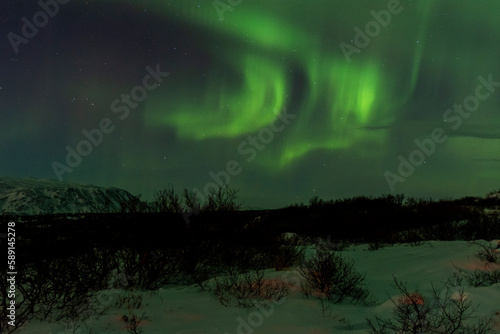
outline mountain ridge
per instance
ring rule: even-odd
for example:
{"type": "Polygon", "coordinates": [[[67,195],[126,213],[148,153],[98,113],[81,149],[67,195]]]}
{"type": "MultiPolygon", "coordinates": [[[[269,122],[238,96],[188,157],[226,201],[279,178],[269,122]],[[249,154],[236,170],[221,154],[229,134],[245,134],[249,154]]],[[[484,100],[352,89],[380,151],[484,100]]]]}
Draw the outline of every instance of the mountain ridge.
{"type": "Polygon", "coordinates": [[[120,203],[126,202],[136,198],[126,190],[114,187],[102,187],[77,183],[61,182],[54,180],[30,177],[26,178],[19,178],[7,176],[2,176],[0,179],[0,210],[1,214],[22,215],[68,214],[96,212],[107,210],[112,212],[121,210],[120,203]]]}

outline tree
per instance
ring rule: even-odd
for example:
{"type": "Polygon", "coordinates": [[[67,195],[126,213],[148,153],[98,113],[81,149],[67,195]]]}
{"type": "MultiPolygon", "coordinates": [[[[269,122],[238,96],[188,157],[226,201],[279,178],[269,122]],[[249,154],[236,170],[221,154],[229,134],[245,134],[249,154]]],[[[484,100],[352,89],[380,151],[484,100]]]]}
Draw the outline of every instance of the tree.
{"type": "Polygon", "coordinates": [[[165,189],[157,191],[154,195],[152,205],[154,211],[165,213],[183,213],[184,209],[181,201],[179,196],[175,192],[173,187],[170,183],[165,189]]]}
{"type": "Polygon", "coordinates": [[[211,190],[207,197],[207,201],[202,205],[202,211],[236,211],[240,209],[242,204],[236,203],[237,194],[239,191],[239,189],[233,189],[226,185],[227,186],[222,187],[217,190],[211,190]]]}
{"type": "Polygon", "coordinates": [[[145,201],[141,200],[141,194],[138,195],[133,197],[119,202],[120,210],[120,212],[125,213],[144,213],[149,212],[150,209],[148,203],[145,201]]]}
{"type": "Polygon", "coordinates": [[[191,190],[185,189],[184,190],[184,195],[185,207],[190,209],[191,212],[199,212],[201,209],[201,205],[198,198],[196,194],[197,193],[191,190]]]}

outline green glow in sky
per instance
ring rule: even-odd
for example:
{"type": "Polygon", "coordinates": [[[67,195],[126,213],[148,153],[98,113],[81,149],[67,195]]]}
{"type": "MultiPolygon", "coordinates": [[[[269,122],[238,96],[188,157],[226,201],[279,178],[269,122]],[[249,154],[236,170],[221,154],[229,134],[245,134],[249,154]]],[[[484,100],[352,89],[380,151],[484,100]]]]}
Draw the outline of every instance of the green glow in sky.
{"type": "MultiPolygon", "coordinates": [[[[84,137],[81,130],[96,128],[102,118],[111,118],[116,126],[73,172],[65,175],[69,181],[116,186],[147,196],[159,189],[158,179],[176,183],[177,187],[202,188],[211,180],[209,173],[225,169],[228,160],[239,161],[243,173],[231,179],[231,186],[240,187],[249,205],[273,207],[320,196],[326,198],[389,193],[384,173],[397,171],[400,155],[407,158],[415,147],[415,140],[428,138],[435,127],[445,129],[448,137],[404,183],[397,183],[399,193],[420,196],[480,195],[499,187],[500,87],[454,130],[443,119],[444,112],[474,93],[480,75],[500,83],[500,0],[400,0],[401,11],[391,16],[390,21],[360,47],[358,31],[364,31],[394,0],[242,0],[220,16],[211,0],[109,0],[69,2],[38,34],[20,47],[19,55],[10,49],[6,38],[0,64],[0,124],[0,157],[8,163],[0,164],[0,175],[55,177],[50,163],[66,159],[66,146],[75,147],[84,137]],[[157,66],[171,74],[123,119],[109,105],[142,83],[146,66],[157,66]],[[282,125],[280,115],[284,110],[295,117],[280,131],[275,131],[265,145],[252,147],[251,141],[263,130],[282,125]],[[358,49],[347,60],[341,43],[358,49]]],[[[8,0],[13,10],[4,30],[21,33],[22,17],[32,17],[40,6],[8,0]]]]}
{"type": "Polygon", "coordinates": [[[224,80],[219,81],[220,72],[215,73],[212,78],[207,78],[205,90],[200,97],[200,101],[191,102],[184,100],[175,108],[166,100],[160,99],[152,104],[149,115],[151,124],[164,124],[176,128],[179,137],[190,139],[201,139],[215,137],[232,137],[247,133],[256,131],[274,121],[284,106],[284,99],[287,86],[284,76],[284,70],[279,62],[248,54],[226,58],[229,71],[237,72],[238,69],[242,69],[241,77],[238,84],[224,80]]]}
{"type": "MultiPolygon", "coordinates": [[[[200,73],[178,73],[168,93],[146,100],[145,124],[153,128],[173,129],[179,140],[197,142],[224,139],[240,141],[275,122],[280,112],[285,108],[298,116],[276,138],[274,143],[261,152],[255,162],[267,171],[278,172],[294,166],[318,151],[341,159],[347,151],[350,157],[367,166],[381,166],[406,151],[398,141],[409,142],[433,129],[429,120],[440,120],[440,116],[453,100],[467,95],[477,73],[489,73],[491,66],[491,57],[476,53],[474,47],[463,49],[457,45],[458,36],[448,36],[455,30],[448,27],[457,23],[448,17],[447,6],[456,6],[455,11],[477,11],[482,25],[496,21],[492,12],[466,2],[401,1],[402,13],[391,16],[391,23],[347,61],[339,45],[343,42],[354,46],[355,27],[365,30],[365,24],[373,20],[372,11],[378,12],[387,8],[388,1],[359,0],[351,4],[339,1],[312,0],[302,4],[253,0],[244,0],[237,6],[223,13],[224,20],[220,20],[217,12],[210,2],[195,6],[190,2],[176,0],[167,2],[157,1],[151,3],[157,15],[210,36],[210,41],[199,40],[199,46],[209,58],[204,64],[193,63],[200,73]],[[450,62],[449,52],[457,54],[450,62]]],[[[461,35],[475,45],[478,33],[468,30],[461,35]]],[[[483,32],[493,27],[483,27],[483,32]]]]}
{"type": "MultiPolygon", "coordinates": [[[[366,64],[362,66],[346,63],[343,58],[335,61],[317,59],[312,61],[308,68],[310,87],[302,107],[301,120],[293,129],[293,134],[287,142],[287,147],[281,159],[281,165],[286,164],[314,149],[347,149],[363,138],[364,128],[377,121],[377,113],[382,114],[387,106],[383,106],[388,101],[384,86],[383,75],[374,64],[366,64]]],[[[384,140],[382,135],[378,140],[384,140]]]]}
{"type": "MultiPolygon", "coordinates": [[[[407,87],[404,94],[391,92],[395,81],[393,73],[386,73],[388,69],[378,57],[365,57],[351,63],[346,62],[336,43],[325,47],[317,30],[311,28],[298,7],[290,6],[281,9],[288,12],[288,16],[278,20],[262,8],[277,6],[264,2],[246,4],[225,13],[225,21],[214,20],[215,9],[211,6],[196,8],[175,0],[170,6],[161,5],[170,16],[175,12],[173,19],[186,22],[220,35],[221,40],[230,41],[226,46],[213,44],[208,46],[209,51],[214,59],[222,60],[222,66],[203,77],[203,88],[197,93],[187,83],[184,87],[186,96],[197,96],[190,99],[177,100],[171,96],[148,101],[147,124],[152,125],[173,127],[180,139],[199,140],[220,137],[236,137],[253,133],[274,122],[278,113],[285,107],[290,108],[293,82],[297,80],[293,75],[303,75],[303,98],[300,102],[300,121],[290,126],[286,144],[277,163],[276,157],[265,159],[267,167],[277,167],[284,166],[312,150],[323,149],[346,149],[363,140],[364,134],[373,141],[373,133],[366,133],[364,127],[386,125],[394,120],[394,107],[402,105],[411,94],[411,90],[418,75],[419,54],[412,60],[406,62],[413,77],[406,80],[407,87]]],[[[386,133],[379,133],[375,141],[382,145],[386,137],[386,133]]],[[[322,2],[316,1],[311,6],[318,14],[321,10],[322,2]]],[[[337,29],[333,24],[327,24],[328,29],[337,29]]],[[[418,46],[413,46],[418,53],[418,46]]]]}

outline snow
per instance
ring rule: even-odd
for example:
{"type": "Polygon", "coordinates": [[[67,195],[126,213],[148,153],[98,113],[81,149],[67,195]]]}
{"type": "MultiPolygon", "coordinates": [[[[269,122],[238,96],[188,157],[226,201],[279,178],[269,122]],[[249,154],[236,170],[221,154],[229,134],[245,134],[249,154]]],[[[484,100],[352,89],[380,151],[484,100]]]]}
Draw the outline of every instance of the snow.
{"type": "Polygon", "coordinates": [[[61,182],[53,180],[30,178],[0,177],[0,212],[6,214],[28,216],[33,215],[59,214],[64,213],[73,214],[78,213],[91,212],[96,204],[111,203],[111,208],[116,210],[120,208],[119,203],[135,198],[128,192],[119,188],[109,187],[99,187],[75,183],[61,182]]]}
{"type": "MultiPolygon", "coordinates": [[[[407,244],[390,246],[373,251],[368,250],[368,245],[354,245],[342,251],[343,255],[353,259],[359,272],[366,273],[366,286],[378,298],[376,306],[364,306],[345,304],[332,304],[326,303],[327,309],[323,316],[321,305],[316,297],[305,298],[298,287],[293,288],[288,296],[277,302],[265,302],[259,308],[247,309],[223,306],[208,292],[203,292],[195,286],[167,286],[151,293],[143,292],[143,303],[141,308],[135,311],[138,315],[145,313],[148,318],[140,327],[147,333],[206,334],[262,333],[311,334],[336,333],[368,333],[366,318],[375,316],[390,317],[394,305],[390,298],[397,301],[400,296],[393,286],[393,275],[402,281],[406,281],[411,292],[418,292],[425,297],[432,284],[439,286],[451,277],[456,267],[467,269],[476,268],[483,270],[500,269],[500,265],[491,265],[487,266],[474,255],[478,248],[465,241],[429,241],[417,246],[407,244]]],[[[493,318],[495,325],[495,332],[500,333],[500,283],[489,287],[466,288],[467,296],[476,304],[480,304],[475,314],[480,317],[493,318]]],[[[90,320],[75,333],[99,333],[127,333],[123,315],[131,315],[126,308],[111,308],[106,315],[90,320]]],[[[73,333],[64,323],[52,323],[31,321],[21,332],[27,334],[49,333],[54,334],[73,333]]],[[[301,276],[292,268],[277,272],[273,269],[266,270],[266,277],[296,282],[301,276]]],[[[102,294],[120,295],[126,291],[110,290],[102,294]]]]}

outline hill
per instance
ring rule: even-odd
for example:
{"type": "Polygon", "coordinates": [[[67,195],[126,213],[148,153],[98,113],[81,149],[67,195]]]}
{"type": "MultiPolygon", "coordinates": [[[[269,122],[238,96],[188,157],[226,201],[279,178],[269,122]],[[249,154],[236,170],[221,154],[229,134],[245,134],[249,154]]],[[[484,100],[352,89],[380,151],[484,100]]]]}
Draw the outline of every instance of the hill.
{"type": "Polygon", "coordinates": [[[136,198],[126,190],[112,187],[107,188],[74,183],[60,182],[54,180],[31,178],[0,177],[0,212],[4,214],[15,215],[27,215],[68,214],[110,211],[116,211],[120,209],[120,203],[136,198]]]}

